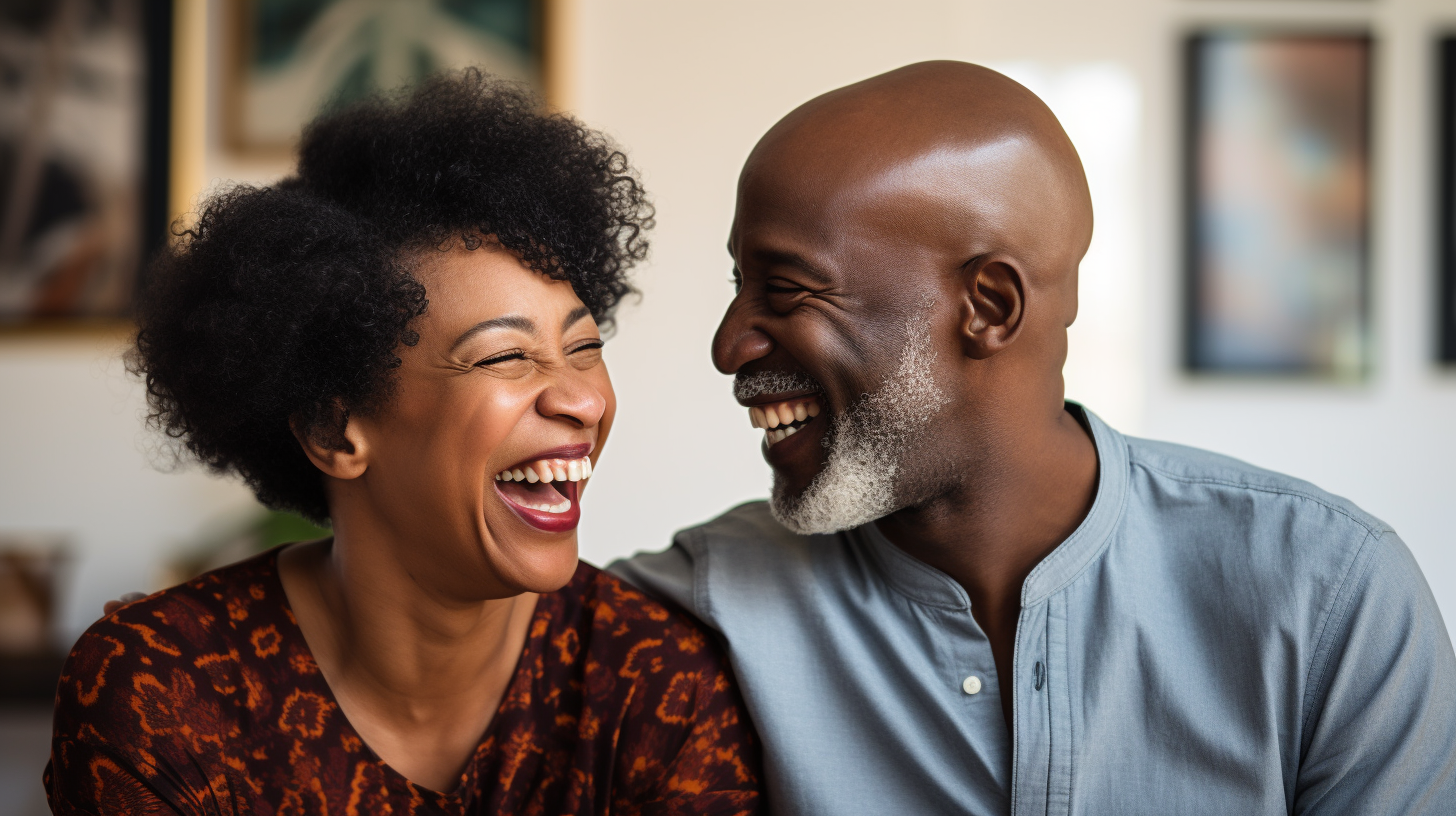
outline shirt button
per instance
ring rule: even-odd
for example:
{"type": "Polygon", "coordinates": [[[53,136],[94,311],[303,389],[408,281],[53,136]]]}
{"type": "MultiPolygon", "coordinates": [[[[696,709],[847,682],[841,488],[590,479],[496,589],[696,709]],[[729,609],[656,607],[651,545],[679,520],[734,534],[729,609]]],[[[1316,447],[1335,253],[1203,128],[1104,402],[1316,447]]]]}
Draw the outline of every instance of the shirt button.
{"type": "Polygon", "coordinates": [[[982,688],[982,682],[980,678],[975,675],[969,675],[963,680],[962,687],[965,693],[969,695],[974,695],[979,693],[982,688]]]}

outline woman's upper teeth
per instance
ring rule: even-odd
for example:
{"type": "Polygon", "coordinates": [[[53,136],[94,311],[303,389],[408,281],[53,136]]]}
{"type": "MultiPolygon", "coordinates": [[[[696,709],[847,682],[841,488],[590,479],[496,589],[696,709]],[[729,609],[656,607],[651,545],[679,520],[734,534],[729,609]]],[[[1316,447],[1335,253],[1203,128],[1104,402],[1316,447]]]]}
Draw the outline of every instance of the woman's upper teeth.
{"type": "Polygon", "coordinates": [[[749,408],[750,420],[754,428],[775,429],[782,425],[789,425],[795,422],[801,422],[821,414],[821,409],[817,397],[812,396],[807,398],[797,398],[792,400],[749,408]]]}
{"type": "Polygon", "coordinates": [[[589,456],[571,460],[553,459],[540,460],[496,474],[495,479],[499,481],[525,481],[530,483],[560,481],[578,481],[589,478],[593,472],[589,456]]]}

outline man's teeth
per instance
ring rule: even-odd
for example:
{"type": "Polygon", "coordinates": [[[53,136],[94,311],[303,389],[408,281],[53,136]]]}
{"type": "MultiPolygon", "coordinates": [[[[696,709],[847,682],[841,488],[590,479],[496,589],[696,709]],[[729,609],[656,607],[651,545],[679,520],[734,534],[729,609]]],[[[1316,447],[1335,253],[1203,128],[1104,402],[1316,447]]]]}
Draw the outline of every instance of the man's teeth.
{"type": "Polygon", "coordinates": [[[811,418],[819,416],[822,410],[816,397],[811,397],[786,401],[774,404],[749,407],[750,420],[753,427],[765,429],[768,442],[770,446],[797,432],[803,426],[794,424],[804,422],[811,418]]]}
{"type": "Polygon", "coordinates": [[[529,483],[561,481],[579,481],[589,478],[592,473],[591,461],[588,457],[572,460],[553,459],[549,460],[540,460],[496,474],[495,479],[499,481],[525,481],[529,483]]]}

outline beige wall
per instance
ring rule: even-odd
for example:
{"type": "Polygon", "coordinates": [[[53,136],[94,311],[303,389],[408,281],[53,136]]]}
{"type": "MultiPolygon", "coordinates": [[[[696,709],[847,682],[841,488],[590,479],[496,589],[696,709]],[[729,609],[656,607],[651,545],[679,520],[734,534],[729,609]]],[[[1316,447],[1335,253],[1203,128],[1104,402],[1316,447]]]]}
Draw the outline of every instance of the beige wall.
{"type": "MultiPolygon", "coordinates": [[[[1073,329],[1067,391],[1126,431],[1207,446],[1298,475],[1348,496],[1394,524],[1415,551],[1449,618],[1456,617],[1456,502],[1449,500],[1456,483],[1456,379],[1427,363],[1430,331],[1430,39],[1435,26],[1456,20],[1456,4],[1428,0],[1243,2],[1144,0],[986,2],[982,0],[793,1],[570,0],[565,40],[578,46],[566,64],[567,104],[628,147],[659,207],[653,258],[637,277],[645,298],[624,308],[608,356],[622,405],[619,421],[585,505],[582,554],[593,561],[666,545],[670,531],[765,492],[768,478],[753,432],[708,359],[708,341],[731,292],[725,241],[737,169],[758,136],[787,110],[815,94],[908,62],[949,57],[995,64],[1046,96],[1084,154],[1098,210],[1098,232],[1083,271],[1081,317],[1073,329]],[[1193,382],[1177,373],[1177,241],[1178,35],[1194,23],[1261,21],[1371,24],[1379,38],[1375,281],[1378,349],[1376,374],[1360,386],[1193,382]]],[[[84,621],[100,598],[142,583],[153,560],[187,532],[247,502],[242,489],[197,475],[163,475],[147,470],[135,421],[140,398],[109,358],[115,344],[77,340],[0,344],[0,525],[74,528],[86,555],[71,612],[73,625],[84,621]]],[[[276,162],[241,162],[220,151],[211,109],[201,177],[267,180],[282,170],[276,162]]],[[[216,63],[221,33],[213,13],[210,58],[216,63]]]]}

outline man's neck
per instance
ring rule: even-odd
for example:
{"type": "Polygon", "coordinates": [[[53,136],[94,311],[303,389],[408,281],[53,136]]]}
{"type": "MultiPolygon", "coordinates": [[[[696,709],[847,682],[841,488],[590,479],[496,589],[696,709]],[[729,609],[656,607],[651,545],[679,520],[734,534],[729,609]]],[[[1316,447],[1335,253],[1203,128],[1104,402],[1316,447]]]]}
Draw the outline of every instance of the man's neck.
{"type": "Polygon", "coordinates": [[[1047,427],[1018,434],[1016,441],[1001,446],[998,453],[982,457],[982,463],[955,488],[922,505],[896,512],[876,522],[882,533],[905,552],[947,573],[965,588],[974,601],[980,599],[998,607],[1003,600],[1019,598],[1021,584],[1030,570],[1074,531],[1089,511],[1096,492],[1097,454],[1090,436],[1072,414],[1064,410],[1047,427]]]}
{"type": "MultiPolygon", "coordinates": [[[[1022,428],[990,455],[978,457],[977,467],[956,488],[921,506],[897,512],[876,522],[882,533],[901,550],[952,577],[967,591],[973,615],[990,640],[999,676],[1010,677],[1022,586],[1032,569],[1074,531],[1088,513],[1095,497],[1098,471],[1097,451],[1088,433],[1071,413],[1063,409],[1053,420],[1037,428],[1022,428]]],[[[1010,694],[1001,699],[1010,729],[1010,694]]]]}

